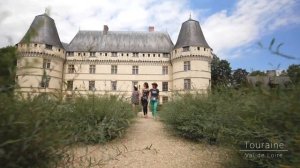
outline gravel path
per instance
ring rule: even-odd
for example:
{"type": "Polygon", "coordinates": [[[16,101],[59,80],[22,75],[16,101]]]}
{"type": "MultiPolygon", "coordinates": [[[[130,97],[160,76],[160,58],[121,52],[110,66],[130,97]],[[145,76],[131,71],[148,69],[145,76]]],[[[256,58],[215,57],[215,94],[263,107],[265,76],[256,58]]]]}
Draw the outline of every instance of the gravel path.
{"type": "MultiPolygon", "coordinates": [[[[88,155],[87,160],[91,159],[93,163],[100,162],[94,167],[117,168],[123,168],[125,167],[138,168],[142,167],[147,168],[172,168],[181,167],[190,168],[194,167],[199,168],[208,168],[221,167],[221,161],[224,156],[224,154],[219,153],[220,149],[217,147],[194,143],[169,134],[161,121],[154,120],[150,117],[146,119],[140,116],[136,120],[127,132],[123,138],[117,139],[104,145],[93,146],[77,148],[76,151],[76,155],[88,155]]],[[[83,165],[79,166],[83,168],[83,165]]]]}

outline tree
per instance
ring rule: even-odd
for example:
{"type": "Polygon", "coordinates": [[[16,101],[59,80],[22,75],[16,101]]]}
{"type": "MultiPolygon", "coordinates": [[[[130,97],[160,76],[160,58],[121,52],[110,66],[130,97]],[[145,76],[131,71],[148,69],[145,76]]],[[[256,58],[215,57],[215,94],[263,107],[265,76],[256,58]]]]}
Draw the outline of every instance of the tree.
{"type": "Polygon", "coordinates": [[[300,64],[293,64],[289,66],[287,70],[287,73],[293,83],[296,84],[300,83],[300,64]]]}
{"type": "Polygon", "coordinates": [[[245,86],[247,83],[247,78],[248,72],[244,69],[238,68],[240,69],[235,70],[232,76],[233,85],[236,86],[245,86]]]}
{"type": "Polygon", "coordinates": [[[9,88],[13,86],[15,82],[16,67],[17,61],[17,50],[16,48],[12,46],[8,46],[0,49],[0,86],[1,90],[5,90],[5,88],[9,88]]]}
{"type": "Polygon", "coordinates": [[[212,87],[221,86],[227,86],[230,84],[231,78],[231,70],[230,63],[226,60],[221,60],[215,55],[213,55],[213,59],[211,63],[211,71],[212,83],[212,87]]]}
{"type": "Polygon", "coordinates": [[[262,71],[258,70],[252,72],[248,75],[251,76],[266,76],[266,73],[262,71]]]}

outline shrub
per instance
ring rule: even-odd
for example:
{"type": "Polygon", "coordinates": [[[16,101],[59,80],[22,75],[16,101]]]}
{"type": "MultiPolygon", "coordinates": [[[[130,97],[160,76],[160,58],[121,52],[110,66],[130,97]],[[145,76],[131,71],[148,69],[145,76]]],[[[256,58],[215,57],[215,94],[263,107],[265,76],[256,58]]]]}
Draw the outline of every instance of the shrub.
{"type": "Polygon", "coordinates": [[[9,168],[26,167],[55,167],[61,164],[62,158],[73,159],[69,152],[69,148],[74,144],[81,143],[89,144],[94,143],[102,143],[117,137],[121,136],[124,131],[128,126],[130,121],[134,115],[131,111],[130,104],[114,96],[110,96],[96,97],[93,99],[84,98],[80,97],[75,99],[74,103],[65,103],[61,104],[54,99],[50,99],[47,95],[24,99],[16,99],[8,95],[0,94],[0,163],[1,167],[9,168]]]}
{"type": "Polygon", "coordinates": [[[224,89],[220,89],[206,96],[200,95],[181,95],[175,100],[165,105],[161,114],[162,119],[176,133],[187,138],[200,141],[205,141],[211,144],[220,144],[232,148],[236,153],[232,155],[237,157],[234,161],[239,160],[238,165],[232,161],[230,165],[240,166],[245,165],[256,167],[275,167],[281,165],[285,165],[294,166],[299,165],[300,133],[300,110],[299,101],[300,89],[296,88],[289,90],[268,90],[244,88],[239,90],[224,89]],[[246,152],[239,152],[245,149],[245,141],[260,143],[281,143],[285,144],[288,151],[283,153],[283,157],[278,159],[270,158],[249,158],[245,157],[246,152]]]}
{"type": "Polygon", "coordinates": [[[87,144],[96,143],[102,143],[117,137],[121,136],[124,131],[129,125],[131,120],[134,116],[130,104],[120,99],[116,96],[108,96],[92,97],[88,98],[80,97],[75,99],[73,103],[68,103],[61,107],[65,113],[58,114],[58,120],[54,121],[57,126],[68,131],[68,135],[73,142],[77,143],[78,142],[87,144]]]}
{"type": "Polygon", "coordinates": [[[2,94],[0,96],[0,122],[1,126],[0,131],[0,165],[7,168],[12,167],[53,167],[60,159],[64,153],[64,131],[56,129],[52,124],[49,119],[56,109],[57,103],[50,101],[46,102],[39,98],[37,98],[20,101],[2,94]]]}

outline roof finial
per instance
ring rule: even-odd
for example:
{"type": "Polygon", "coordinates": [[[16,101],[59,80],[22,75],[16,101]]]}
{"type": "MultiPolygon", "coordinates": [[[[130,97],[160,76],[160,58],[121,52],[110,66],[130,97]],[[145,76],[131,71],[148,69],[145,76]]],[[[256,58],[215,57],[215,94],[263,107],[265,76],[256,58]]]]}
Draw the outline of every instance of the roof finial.
{"type": "Polygon", "coordinates": [[[191,20],[191,13],[190,11],[189,20],[191,20]]]}
{"type": "Polygon", "coordinates": [[[45,10],[45,14],[49,15],[50,11],[49,7],[46,7],[45,10]]]}

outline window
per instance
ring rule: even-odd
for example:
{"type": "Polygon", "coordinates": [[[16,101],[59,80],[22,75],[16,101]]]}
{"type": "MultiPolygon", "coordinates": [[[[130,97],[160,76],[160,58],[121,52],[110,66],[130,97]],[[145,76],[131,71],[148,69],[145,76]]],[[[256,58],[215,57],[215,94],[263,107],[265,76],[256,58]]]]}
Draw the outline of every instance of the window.
{"type": "Polygon", "coordinates": [[[133,57],[138,57],[138,53],[133,53],[133,57]]]}
{"type": "Polygon", "coordinates": [[[117,65],[111,65],[111,74],[117,74],[117,65]]]}
{"type": "Polygon", "coordinates": [[[168,82],[162,82],[162,91],[168,91],[168,82]]]}
{"type": "Polygon", "coordinates": [[[50,69],[51,60],[47,59],[43,59],[43,68],[46,69],[50,69]]]}
{"type": "Polygon", "coordinates": [[[111,53],[112,55],[110,56],[114,57],[117,57],[117,52],[113,52],[111,53]]]}
{"type": "Polygon", "coordinates": [[[89,90],[94,91],[95,89],[95,81],[89,81],[89,90]]]}
{"type": "Polygon", "coordinates": [[[111,81],[111,89],[112,91],[116,91],[117,89],[117,81],[111,81]]]}
{"type": "Polygon", "coordinates": [[[52,45],[50,45],[46,44],[45,48],[49,50],[52,50],[52,45]]]}
{"type": "Polygon", "coordinates": [[[197,50],[200,50],[200,47],[197,47],[197,50]]]}
{"type": "Polygon", "coordinates": [[[191,79],[184,79],[184,89],[186,90],[190,90],[191,88],[191,79]]]}
{"type": "Polygon", "coordinates": [[[91,74],[95,74],[96,69],[96,65],[90,65],[89,70],[90,75],[91,74]]]}
{"type": "Polygon", "coordinates": [[[168,73],[168,66],[163,66],[162,69],[162,73],[163,75],[167,75],[168,73]]]}
{"type": "Polygon", "coordinates": [[[184,61],[184,71],[189,71],[191,69],[190,62],[191,61],[184,61]]]}
{"type": "Polygon", "coordinates": [[[143,54],[143,57],[145,57],[145,54],[143,54]]]}
{"type": "Polygon", "coordinates": [[[95,57],[96,56],[96,52],[90,52],[90,57],[95,57]]]}
{"type": "Polygon", "coordinates": [[[74,81],[71,80],[67,81],[67,90],[73,90],[73,82],[74,81]]]}
{"type": "Polygon", "coordinates": [[[37,47],[37,44],[34,44],[34,47],[37,47]]]}
{"type": "Polygon", "coordinates": [[[166,58],[170,57],[169,56],[169,54],[167,53],[163,53],[163,57],[166,58]]]}
{"type": "Polygon", "coordinates": [[[167,96],[163,96],[162,98],[162,102],[163,104],[168,102],[168,97],[167,96]]]}
{"type": "Polygon", "coordinates": [[[155,55],[157,54],[153,54],[153,57],[157,56],[155,55]]]}
{"type": "Polygon", "coordinates": [[[105,53],[105,56],[107,56],[107,53],[105,53]]]}
{"type": "Polygon", "coordinates": [[[79,51],[78,56],[81,56],[81,53],[79,51]]]}
{"type": "Polygon", "coordinates": [[[158,54],[158,57],[160,57],[160,54],[158,54]]]}
{"type": "Polygon", "coordinates": [[[74,73],[75,71],[74,65],[72,64],[70,65],[68,65],[68,73],[74,73]]]}
{"type": "Polygon", "coordinates": [[[138,66],[132,66],[132,74],[137,75],[138,73],[138,69],[139,71],[138,66]]]}
{"type": "Polygon", "coordinates": [[[150,57],[150,54],[148,54],[148,57],[150,57]]]}
{"type": "Polygon", "coordinates": [[[70,56],[74,56],[74,52],[67,52],[67,55],[70,56]]]}
{"type": "Polygon", "coordinates": [[[50,80],[50,77],[46,75],[43,75],[42,78],[40,85],[40,86],[44,88],[48,88],[50,80]]]}
{"type": "Polygon", "coordinates": [[[124,53],[122,53],[121,56],[124,56],[124,53]]]}
{"type": "Polygon", "coordinates": [[[185,52],[190,51],[190,50],[189,46],[185,46],[187,47],[183,47],[183,52],[185,52]]]}

